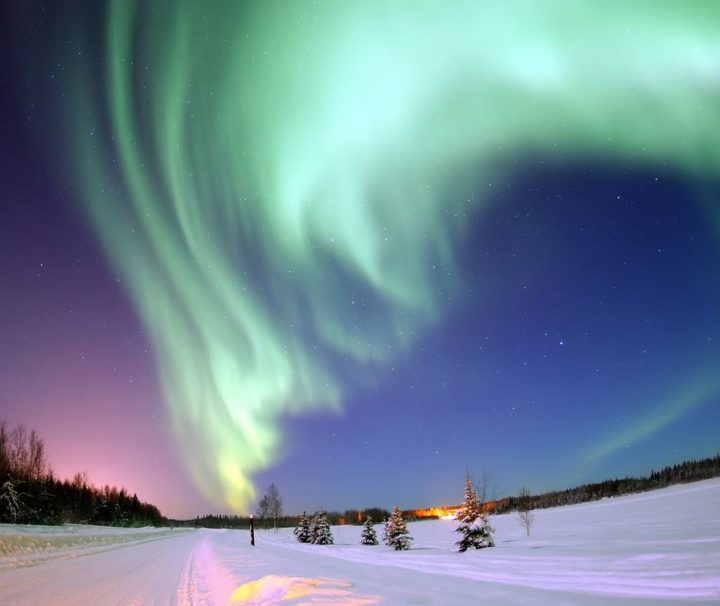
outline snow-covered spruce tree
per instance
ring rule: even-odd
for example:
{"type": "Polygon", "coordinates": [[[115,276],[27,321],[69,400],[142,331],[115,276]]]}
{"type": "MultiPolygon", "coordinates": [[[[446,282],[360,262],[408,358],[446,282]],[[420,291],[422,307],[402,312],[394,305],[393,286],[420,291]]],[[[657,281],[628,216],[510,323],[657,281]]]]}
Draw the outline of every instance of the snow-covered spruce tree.
{"type": "Polygon", "coordinates": [[[390,530],[391,530],[389,526],[389,521],[386,517],[383,521],[382,543],[386,545],[389,545],[390,530]]]}
{"type": "Polygon", "coordinates": [[[317,521],[314,526],[314,544],[323,545],[329,545],[334,543],[329,523],[328,522],[326,513],[322,511],[317,514],[316,513],[317,521]]]}
{"type": "Polygon", "coordinates": [[[378,541],[375,529],[371,517],[367,515],[361,537],[361,545],[378,545],[378,541]]]}
{"type": "Polygon", "coordinates": [[[294,533],[299,543],[310,543],[311,541],[310,526],[311,522],[304,511],[302,517],[294,530],[294,533]]]}
{"type": "Polygon", "coordinates": [[[398,506],[394,506],[389,519],[386,525],[385,531],[387,535],[386,544],[396,550],[408,550],[413,540],[407,529],[406,523],[398,506]]]}
{"type": "Polygon", "coordinates": [[[21,496],[16,489],[15,484],[12,480],[6,480],[3,484],[0,490],[0,521],[5,522],[14,523],[19,522],[23,511],[24,507],[21,501],[21,496]]]}
{"type": "Polygon", "coordinates": [[[316,512],[310,519],[308,529],[308,543],[314,544],[316,541],[317,527],[319,520],[320,512],[316,512]]]}
{"type": "Polygon", "coordinates": [[[470,548],[480,549],[495,546],[492,534],[495,530],[488,524],[487,514],[483,513],[468,473],[465,483],[465,496],[463,504],[455,516],[461,525],[455,531],[461,533],[462,537],[457,543],[459,552],[464,552],[470,548]]]}

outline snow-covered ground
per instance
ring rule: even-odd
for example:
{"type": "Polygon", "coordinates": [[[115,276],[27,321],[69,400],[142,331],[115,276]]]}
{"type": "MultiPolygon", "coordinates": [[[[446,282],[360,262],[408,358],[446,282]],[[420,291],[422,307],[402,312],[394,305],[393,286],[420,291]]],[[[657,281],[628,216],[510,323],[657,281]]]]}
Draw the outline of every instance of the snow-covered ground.
{"type": "Polygon", "coordinates": [[[257,545],[251,548],[247,531],[177,530],[126,530],[91,527],[34,527],[0,526],[0,604],[126,605],[165,604],[198,605],[253,604],[357,605],[386,604],[460,605],[551,604],[685,604],[693,602],[720,603],[720,478],[652,492],[557,509],[538,511],[529,539],[513,514],[492,517],[497,548],[458,554],[454,547],[456,522],[444,520],[413,523],[408,527],[415,540],[410,552],[394,552],[384,547],[358,546],[361,527],[333,527],[335,546],[299,545],[289,529],[257,533],[257,545]]]}

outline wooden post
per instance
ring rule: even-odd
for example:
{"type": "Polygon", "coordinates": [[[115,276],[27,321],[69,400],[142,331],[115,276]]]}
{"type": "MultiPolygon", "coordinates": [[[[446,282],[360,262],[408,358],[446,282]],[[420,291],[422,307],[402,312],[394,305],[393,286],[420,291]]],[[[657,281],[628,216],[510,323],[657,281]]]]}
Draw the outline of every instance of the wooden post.
{"type": "Polygon", "coordinates": [[[250,520],[250,538],[251,546],[255,546],[254,522],[254,517],[251,513],[250,520]]]}

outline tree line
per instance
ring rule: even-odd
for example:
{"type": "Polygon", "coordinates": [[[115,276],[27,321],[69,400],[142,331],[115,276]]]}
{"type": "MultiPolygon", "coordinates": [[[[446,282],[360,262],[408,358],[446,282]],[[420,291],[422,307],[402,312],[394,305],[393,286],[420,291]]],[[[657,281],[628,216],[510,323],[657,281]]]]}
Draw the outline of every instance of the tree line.
{"type": "Polygon", "coordinates": [[[119,489],[108,485],[96,487],[89,482],[86,474],[77,473],[72,480],[60,480],[55,477],[46,456],[44,442],[33,429],[28,431],[23,425],[10,429],[5,421],[0,421],[0,523],[51,524],[73,523],[122,526],[136,526],[161,525],[166,521],[157,507],[139,500],[136,494],[131,495],[123,488],[119,489]]]}
{"type": "MultiPolygon", "coordinates": [[[[167,520],[176,526],[191,525],[197,528],[230,529],[250,529],[250,516],[244,516],[217,514],[208,514],[189,520],[167,520]]],[[[389,516],[388,510],[382,508],[375,507],[362,510],[330,511],[325,514],[330,524],[334,526],[341,525],[363,525],[366,516],[382,520],[389,516]]],[[[259,528],[271,529],[275,526],[279,528],[296,527],[302,516],[294,515],[282,515],[275,518],[268,518],[264,519],[256,514],[255,521],[259,528]]]]}
{"type": "MultiPolygon", "coordinates": [[[[273,482],[268,488],[265,494],[258,503],[255,515],[255,522],[259,528],[270,529],[297,527],[303,516],[284,514],[282,500],[277,488],[273,482]]],[[[340,511],[322,512],[330,525],[361,525],[368,516],[374,519],[387,519],[391,513],[387,510],[377,507],[371,507],[363,510],[351,509],[340,511]]],[[[210,515],[199,516],[192,520],[192,525],[197,528],[232,529],[250,529],[250,516],[224,515],[210,515]]],[[[188,525],[187,521],[172,520],[175,525],[188,525]]]]}
{"type": "Polygon", "coordinates": [[[494,501],[493,513],[503,513],[509,511],[521,511],[531,509],[539,509],[576,504],[612,497],[663,488],[674,484],[691,482],[720,476],[720,454],[704,459],[693,459],[671,466],[667,466],[660,470],[652,470],[648,476],[609,479],[601,482],[587,484],[561,491],[553,491],[535,495],[523,494],[494,501]]]}
{"type": "MultiPolygon", "coordinates": [[[[655,471],[644,477],[628,477],[587,484],[561,491],[552,491],[532,496],[524,487],[519,495],[486,501],[488,489],[489,473],[483,472],[482,481],[475,491],[481,512],[498,514],[513,511],[518,511],[521,523],[529,535],[533,519],[532,510],[573,504],[661,488],[678,483],[695,481],[720,476],[720,455],[699,460],[693,459],[655,471]]],[[[259,525],[266,527],[297,527],[303,517],[295,515],[283,515],[281,499],[275,485],[271,484],[258,506],[256,514],[259,525]]],[[[323,512],[330,525],[362,525],[368,517],[374,520],[387,520],[391,513],[384,508],[372,507],[361,510],[352,510],[323,512]]],[[[248,529],[250,525],[250,518],[224,515],[207,515],[194,519],[195,527],[248,529]]],[[[402,511],[407,520],[417,519],[416,510],[402,511]]],[[[430,519],[434,516],[422,516],[422,519],[430,519]]]]}
{"type": "MultiPolygon", "coordinates": [[[[250,529],[250,516],[207,514],[209,515],[198,516],[191,521],[191,525],[197,528],[230,529],[250,529]]],[[[300,517],[295,515],[283,515],[276,518],[276,524],[278,528],[287,527],[292,527],[296,525],[300,517]]],[[[271,520],[266,520],[267,524],[264,524],[262,520],[255,518],[258,527],[264,526],[271,529],[271,520]]],[[[188,525],[187,521],[174,521],[178,525],[188,525]]]]}

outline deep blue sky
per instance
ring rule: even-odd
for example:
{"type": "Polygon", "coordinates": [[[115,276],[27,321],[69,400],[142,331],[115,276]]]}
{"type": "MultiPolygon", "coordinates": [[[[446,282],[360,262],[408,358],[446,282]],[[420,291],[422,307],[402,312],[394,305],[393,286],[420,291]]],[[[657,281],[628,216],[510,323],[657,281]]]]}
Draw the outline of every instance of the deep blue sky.
{"type": "Polygon", "coordinates": [[[522,484],[539,491],[628,474],[638,474],[687,458],[709,456],[717,450],[720,409],[717,391],[699,399],[691,409],[652,431],[652,419],[681,406],[686,393],[716,376],[720,351],[718,342],[720,282],[715,278],[720,261],[716,232],[692,188],[676,176],[624,166],[549,166],[529,160],[482,218],[475,222],[464,245],[463,266],[466,284],[447,319],[417,339],[417,350],[380,374],[377,386],[353,398],[342,418],[302,420],[292,429],[298,455],[264,476],[269,483],[279,472],[295,479],[298,492],[309,481],[320,502],[351,506],[356,501],[343,495],[360,494],[382,505],[384,494],[400,494],[403,504],[428,503],[428,495],[438,494],[437,504],[452,500],[467,465],[479,478],[486,469],[498,494],[515,494],[522,484]],[[614,451],[593,458],[592,452],[637,427],[639,431],[614,451]],[[367,468],[392,470],[368,475],[367,468]]]}
{"type": "MultiPolygon", "coordinates": [[[[459,502],[466,468],[478,479],[486,469],[494,496],[513,494],[523,485],[537,492],[625,474],[639,474],[689,458],[715,455],[720,447],[720,233],[716,218],[720,184],[662,168],[594,159],[569,163],[530,154],[516,159],[510,176],[493,185],[489,206],[481,213],[468,212],[467,230],[456,242],[462,286],[447,295],[443,317],[414,335],[411,346],[349,389],[341,414],[320,413],[286,418],[282,460],[257,476],[260,492],[272,481],[279,487],[288,511],[375,506],[418,507],[459,502]]],[[[81,208],[78,191],[64,172],[65,148],[47,129],[55,110],[23,77],[35,65],[47,65],[51,48],[40,43],[48,18],[17,7],[2,8],[0,97],[0,419],[35,428],[46,441],[49,457],[59,477],[86,469],[93,482],[123,485],[172,516],[188,516],[216,509],[195,491],[180,461],[169,427],[149,341],[119,277],[105,256],[81,208]]],[[[487,188],[486,176],[477,176],[476,190],[487,188]]]]}

